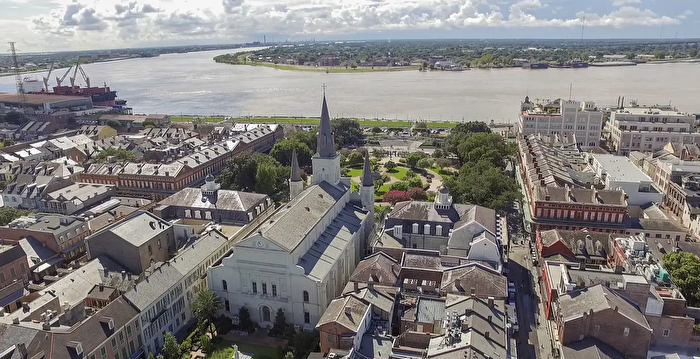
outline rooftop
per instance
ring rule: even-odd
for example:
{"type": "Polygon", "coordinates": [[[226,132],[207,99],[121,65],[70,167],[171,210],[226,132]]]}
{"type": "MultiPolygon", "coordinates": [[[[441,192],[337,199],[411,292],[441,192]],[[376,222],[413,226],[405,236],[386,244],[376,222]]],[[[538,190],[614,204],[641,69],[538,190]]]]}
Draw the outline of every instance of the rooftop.
{"type": "Polygon", "coordinates": [[[144,280],[139,283],[130,290],[124,294],[124,298],[134,305],[139,311],[143,311],[174,286],[177,282],[183,278],[183,274],[174,266],[169,262],[164,263],[156,263],[150,269],[150,274],[147,274],[144,280]]]}
{"type": "Polygon", "coordinates": [[[247,212],[258,203],[269,196],[263,194],[226,190],[218,190],[215,195],[203,195],[201,188],[185,188],[158,203],[159,206],[176,206],[192,208],[218,209],[222,210],[247,212]]]}
{"type": "Polygon", "coordinates": [[[359,329],[365,314],[369,308],[369,306],[354,296],[346,296],[346,297],[335,299],[330,303],[321,317],[317,325],[319,327],[325,324],[336,323],[356,333],[359,329]]]}
{"type": "Polygon", "coordinates": [[[508,297],[507,286],[507,279],[502,275],[490,267],[477,263],[471,263],[464,265],[445,269],[443,273],[441,284],[441,291],[470,294],[473,292],[477,297],[483,298],[487,297],[504,298],[508,297]]]}
{"type": "Polygon", "coordinates": [[[643,313],[635,305],[618,295],[602,284],[598,284],[593,286],[574,291],[561,296],[559,301],[562,314],[564,321],[570,321],[581,317],[591,311],[595,313],[610,310],[615,310],[620,314],[637,323],[638,325],[651,330],[649,325],[643,313]]]}
{"type": "Polygon", "coordinates": [[[227,236],[220,232],[215,230],[211,230],[196,240],[194,243],[190,244],[171,260],[172,265],[184,276],[204,262],[211,254],[218,250],[224,245],[228,243],[227,236]]]}
{"type": "MultiPolygon", "coordinates": [[[[38,94],[25,94],[26,98],[28,104],[33,105],[41,105],[45,103],[57,103],[66,101],[77,100],[87,101],[87,98],[80,96],[64,96],[60,95],[38,94]]],[[[19,102],[17,94],[13,93],[0,93],[0,102],[5,103],[17,103],[19,102]]]]}
{"type": "Polygon", "coordinates": [[[646,182],[651,183],[652,181],[650,177],[646,174],[626,157],[608,154],[590,154],[600,165],[607,175],[610,181],[633,182],[646,182]]]}
{"type": "Polygon", "coordinates": [[[367,282],[372,281],[376,283],[382,283],[392,285],[396,285],[401,267],[398,262],[383,252],[379,252],[367,257],[358,263],[355,269],[349,279],[350,282],[367,282]]]}
{"type": "Polygon", "coordinates": [[[135,246],[141,246],[159,234],[169,229],[172,225],[168,222],[161,219],[147,211],[137,211],[128,218],[113,225],[105,229],[135,246]]]}
{"type": "Polygon", "coordinates": [[[598,359],[623,359],[624,357],[619,351],[602,342],[592,338],[587,338],[582,340],[562,346],[562,359],[589,359],[593,358],[598,359]]]}

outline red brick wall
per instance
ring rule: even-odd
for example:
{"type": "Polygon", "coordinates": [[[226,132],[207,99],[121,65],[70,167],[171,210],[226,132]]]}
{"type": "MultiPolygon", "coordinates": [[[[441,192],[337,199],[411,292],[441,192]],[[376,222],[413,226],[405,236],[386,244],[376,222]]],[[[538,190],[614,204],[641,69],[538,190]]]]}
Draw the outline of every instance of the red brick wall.
{"type": "Polygon", "coordinates": [[[319,327],[320,341],[321,353],[328,353],[332,349],[351,349],[342,347],[341,341],[341,337],[345,334],[346,335],[352,335],[356,333],[348,329],[343,326],[336,323],[327,323],[319,327]]]}
{"type": "Polygon", "coordinates": [[[694,319],[689,317],[671,316],[662,316],[658,317],[652,316],[647,316],[647,319],[653,331],[651,343],[655,344],[687,346],[692,344],[694,323],[694,319]],[[664,337],[664,330],[668,330],[668,336],[664,337]]]}

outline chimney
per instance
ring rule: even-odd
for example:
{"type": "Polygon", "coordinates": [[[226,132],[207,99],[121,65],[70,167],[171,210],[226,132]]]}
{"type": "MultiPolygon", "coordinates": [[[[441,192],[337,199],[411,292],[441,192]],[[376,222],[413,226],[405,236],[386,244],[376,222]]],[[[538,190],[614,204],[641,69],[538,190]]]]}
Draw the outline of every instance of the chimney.
{"type": "Polygon", "coordinates": [[[359,292],[359,283],[357,282],[353,282],[354,286],[354,292],[357,293],[359,292]]]}
{"type": "Polygon", "coordinates": [[[491,323],[493,318],[492,317],[490,314],[487,318],[488,322],[491,323]]]}
{"type": "Polygon", "coordinates": [[[475,296],[476,292],[476,291],[475,287],[471,287],[470,291],[470,295],[473,296],[475,296]]]}
{"type": "Polygon", "coordinates": [[[99,285],[99,291],[102,292],[104,291],[104,285],[105,284],[101,283],[99,285]]]}
{"type": "Polygon", "coordinates": [[[21,359],[25,359],[28,357],[28,353],[26,348],[26,344],[24,343],[18,343],[20,344],[16,344],[17,351],[20,353],[20,357],[21,359]]]}
{"type": "Polygon", "coordinates": [[[489,331],[485,331],[484,336],[486,339],[490,339],[490,333],[489,331]]]}
{"type": "Polygon", "coordinates": [[[455,279],[454,284],[455,287],[458,291],[461,287],[461,281],[458,277],[458,279],[455,279]]]}
{"type": "Polygon", "coordinates": [[[374,281],[371,277],[370,280],[368,282],[368,288],[372,290],[374,289],[374,281]]]}
{"type": "Polygon", "coordinates": [[[488,307],[492,309],[494,308],[494,297],[488,297],[488,307]]]}
{"type": "Polygon", "coordinates": [[[347,306],[344,309],[345,315],[348,316],[352,316],[352,311],[351,307],[347,306]]]}

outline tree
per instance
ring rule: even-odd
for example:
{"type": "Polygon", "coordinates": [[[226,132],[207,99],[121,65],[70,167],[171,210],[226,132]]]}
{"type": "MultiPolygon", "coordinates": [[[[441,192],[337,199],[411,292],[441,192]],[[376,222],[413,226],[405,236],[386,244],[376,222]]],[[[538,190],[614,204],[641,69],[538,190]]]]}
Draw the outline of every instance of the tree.
{"type": "Polygon", "coordinates": [[[192,347],[192,343],[190,338],[189,337],[185,339],[184,339],[180,346],[181,353],[186,354],[188,354],[190,351],[192,347]]]}
{"type": "Polygon", "coordinates": [[[124,161],[132,162],[136,161],[136,155],[132,152],[127,150],[111,147],[99,153],[93,158],[97,162],[104,162],[109,159],[113,159],[119,162],[124,161]]]}
{"type": "Polygon", "coordinates": [[[512,153],[512,148],[508,146],[502,136],[492,133],[475,133],[462,140],[458,146],[455,153],[463,164],[472,163],[476,163],[484,160],[492,163],[495,168],[504,169],[508,158],[512,153]]]}
{"type": "Polygon", "coordinates": [[[411,199],[407,191],[394,190],[390,190],[390,191],[385,194],[384,194],[382,198],[383,202],[388,202],[392,204],[392,205],[397,203],[398,202],[407,201],[411,199]]]}
{"type": "Polygon", "coordinates": [[[155,359],[155,357],[153,353],[151,352],[149,352],[147,359],[155,359]]]}
{"type": "Polygon", "coordinates": [[[422,188],[423,185],[422,180],[420,176],[413,176],[415,177],[411,177],[404,180],[409,188],[414,187],[418,187],[422,188]]]}
{"type": "Polygon", "coordinates": [[[253,192],[259,189],[264,189],[264,193],[271,195],[281,192],[286,186],[286,182],[290,172],[288,167],[283,166],[271,156],[258,153],[252,153],[241,156],[234,157],[228,167],[223,170],[217,180],[221,184],[221,188],[249,192],[253,192]],[[259,172],[258,167],[263,164],[268,165],[259,172]],[[268,183],[259,183],[263,180],[270,182],[268,183]]]}
{"type": "Polygon", "coordinates": [[[5,206],[0,208],[0,226],[4,226],[16,219],[33,213],[33,211],[19,209],[5,206]]]}
{"type": "Polygon", "coordinates": [[[221,307],[221,301],[210,289],[206,288],[196,294],[193,304],[194,314],[197,319],[207,324],[205,328],[209,328],[210,324],[214,321],[221,307]]]}
{"type": "Polygon", "coordinates": [[[440,168],[450,167],[452,165],[452,161],[450,159],[444,158],[439,158],[435,160],[435,165],[440,168]]]}
{"type": "Polygon", "coordinates": [[[319,334],[318,330],[315,330],[311,332],[305,332],[301,331],[295,335],[293,339],[289,345],[294,348],[294,354],[295,358],[299,359],[306,358],[310,352],[314,351],[318,346],[319,342],[319,334]]]}
{"type": "Polygon", "coordinates": [[[360,151],[352,151],[352,152],[348,154],[346,161],[347,161],[347,165],[352,166],[362,164],[364,161],[364,155],[365,154],[360,151]]]}
{"type": "Polygon", "coordinates": [[[689,252],[672,252],[664,255],[663,260],[663,266],[669,273],[673,281],[685,297],[688,306],[697,306],[700,302],[700,260],[693,254],[689,252]]]}
{"type": "Polygon", "coordinates": [[[521,195],[520,189],[515,180],[504,175],[501,169],[494,167],[489,161],[482,161],[475,164],[464,165],[460,170],[458,175],[447,178],[445,182],[454,198],[455,203],[468,203],[475,204],[494,209],[504,209],[509,208],[515,200],[519,199],[521,195]]]}
{"type": "Polygon", "coordinates": [[[420,168],[428,168],[432,167],[434,163],[433,159],[429,158],[421,158],[417,163],[417,167],[420,168]]]}
{"type": "Polygon", "coordinates": [[[376,126],[371,129],[371,131],[372,133],[377,134],[382,132],[381,128],[377,126],[376,126]]]}
{"type": "Polygon", "coordinates": [[[332,131],[333,129],[336,145],[340,148],[345,147],[352,144],[355,144],[362,135],[363,133],[358,121],[350,119],[343,119],[336,119],[331,121],[332,131]]]}
{"type": "Polygon", "coordinates": [[[279,308],[276,313],[273,325],[269,333],[272,336],[278,336],[283,334],[287,326],[287,324],[285,314],[281,307],[279,308]]]}
{"type": "Polygon", "coordinates": [[[181,349],[177,341],[177,340],[171,332],[165,334],[163,347],[162,352],[164,359],[181,359],[182,353],[181,349]]]}
{"type": "Polygon", "coordinates": [[[25,117],[24,115],[20,113],[15,111],[10,111],[12,112],[9,112],[4,116],[0,118],[1,120],[0,122],[5,122],[11,124],[17,125],[21,125],[25,121],[25,117]]]}
{"type": "Polygon", "coordinates": [[[266,163],[261,163],[257,168],[255,188],[255,192],[262,193],[272,196],[277,193],[276,179],[276,168],[266,163]]]}
{"type": "Polygon", "coordinates": [[[445,155],[443,151],[439,148],[438,148],[433,151],[433,158],[437,159],[445,157],[445,155]]]}
{"type": "Polygon", "coordinates": [[[418,187],[411,187],[407,192],[410,198],[416,200],[425,200],[427,199],[427,195],[425,191],[422,188],[418,187]]]}
{"type": "Polygon", "coordinates": [[[311,159],[313,155],[313,151],[309,148],[307,144],[296,139],[292,138],[286,138],[276,143],[270,152],[270,156],[271,156],[280,163],[285,166],[291,166],[291,159],[293,151],[296,150],[298,162],[301,167],[311,166],[312,162],[311,159]]]}
{"type": "Polygon", "coordinates": [[[694,58],[698,56],[698,49],[696,48],[691,48],[688,53],[689,57],[694,58]]]}
{"type": "Polygon", "coordinates": [[[14,140],[10,139],[5,139],[3,142],[3,146],[6,147],[7,147],[11,146],[15,144],[14,140]]]}
{"type": "Polygon", "coordinates": [[[411,167],[416,167],[418,162],[419,161],[424,157],[420,154],[415,152],[409,154],[405,157],[406,161],[406,164],[411,167]]]}
{"type": "Polygon", "coordinates": [[[296,131],[288,138],[305,144],[314,152],[316,151],[317,141],[316,132],[308,131],[296,131]]]}
{"type": "Polygon", "coordinates": [[[390,191],[400,191],[404,192],[408,190],[409,187],[408,182],[404,181],[399,181],[392,183],[390,186],[390,191]]]}
{"type": "Polygon", "coordinates": [[[211,354],[214,348],[210,337],[205,334],[204,334],[202,335],[201,335],[199,340],[202,351],[208,354],[211,354]]]}
{"type": "Polygon", "coordinates": [[[389,172],[393,172],[397,166],[397,164],[396,163],[392,161],[389,161],[385,163],[384,166],[389,172]]]}
{"type": "Polygon", "coordinates": [[[120,121],[114,120],[108,120],[107,122],[106,120],[106,125],[107,125],[115,129],[122,127],[122,123],[120,121]]]}
{"type": "Polygon", "coordinates": [[[158,354],[156,357],[156,359],[165,359],[163,355],[162,354],[158,354]]]}
{"type": "Polygon", "coordinates": [[[239,327],[240,329],[248,332],[251,333],[255,330],[255,325],[252,320],[250,314],[249,310],[245,307],[244,306],[240,307],[238,312],[239,322],[239,327]]]}

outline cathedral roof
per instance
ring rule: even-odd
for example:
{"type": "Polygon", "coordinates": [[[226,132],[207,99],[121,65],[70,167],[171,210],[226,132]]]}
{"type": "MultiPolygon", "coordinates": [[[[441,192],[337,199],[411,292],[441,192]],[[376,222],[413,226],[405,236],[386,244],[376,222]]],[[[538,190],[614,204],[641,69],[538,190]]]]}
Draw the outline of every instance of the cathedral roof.
{"type": "Polygon", "coordinates": [[[319,157],[326,158],[332,158],[336,156],[334,137],[332,130],[328,108],[325,94],[323,100],[320,124],[317,136],[317,153],[319,157]]]}

